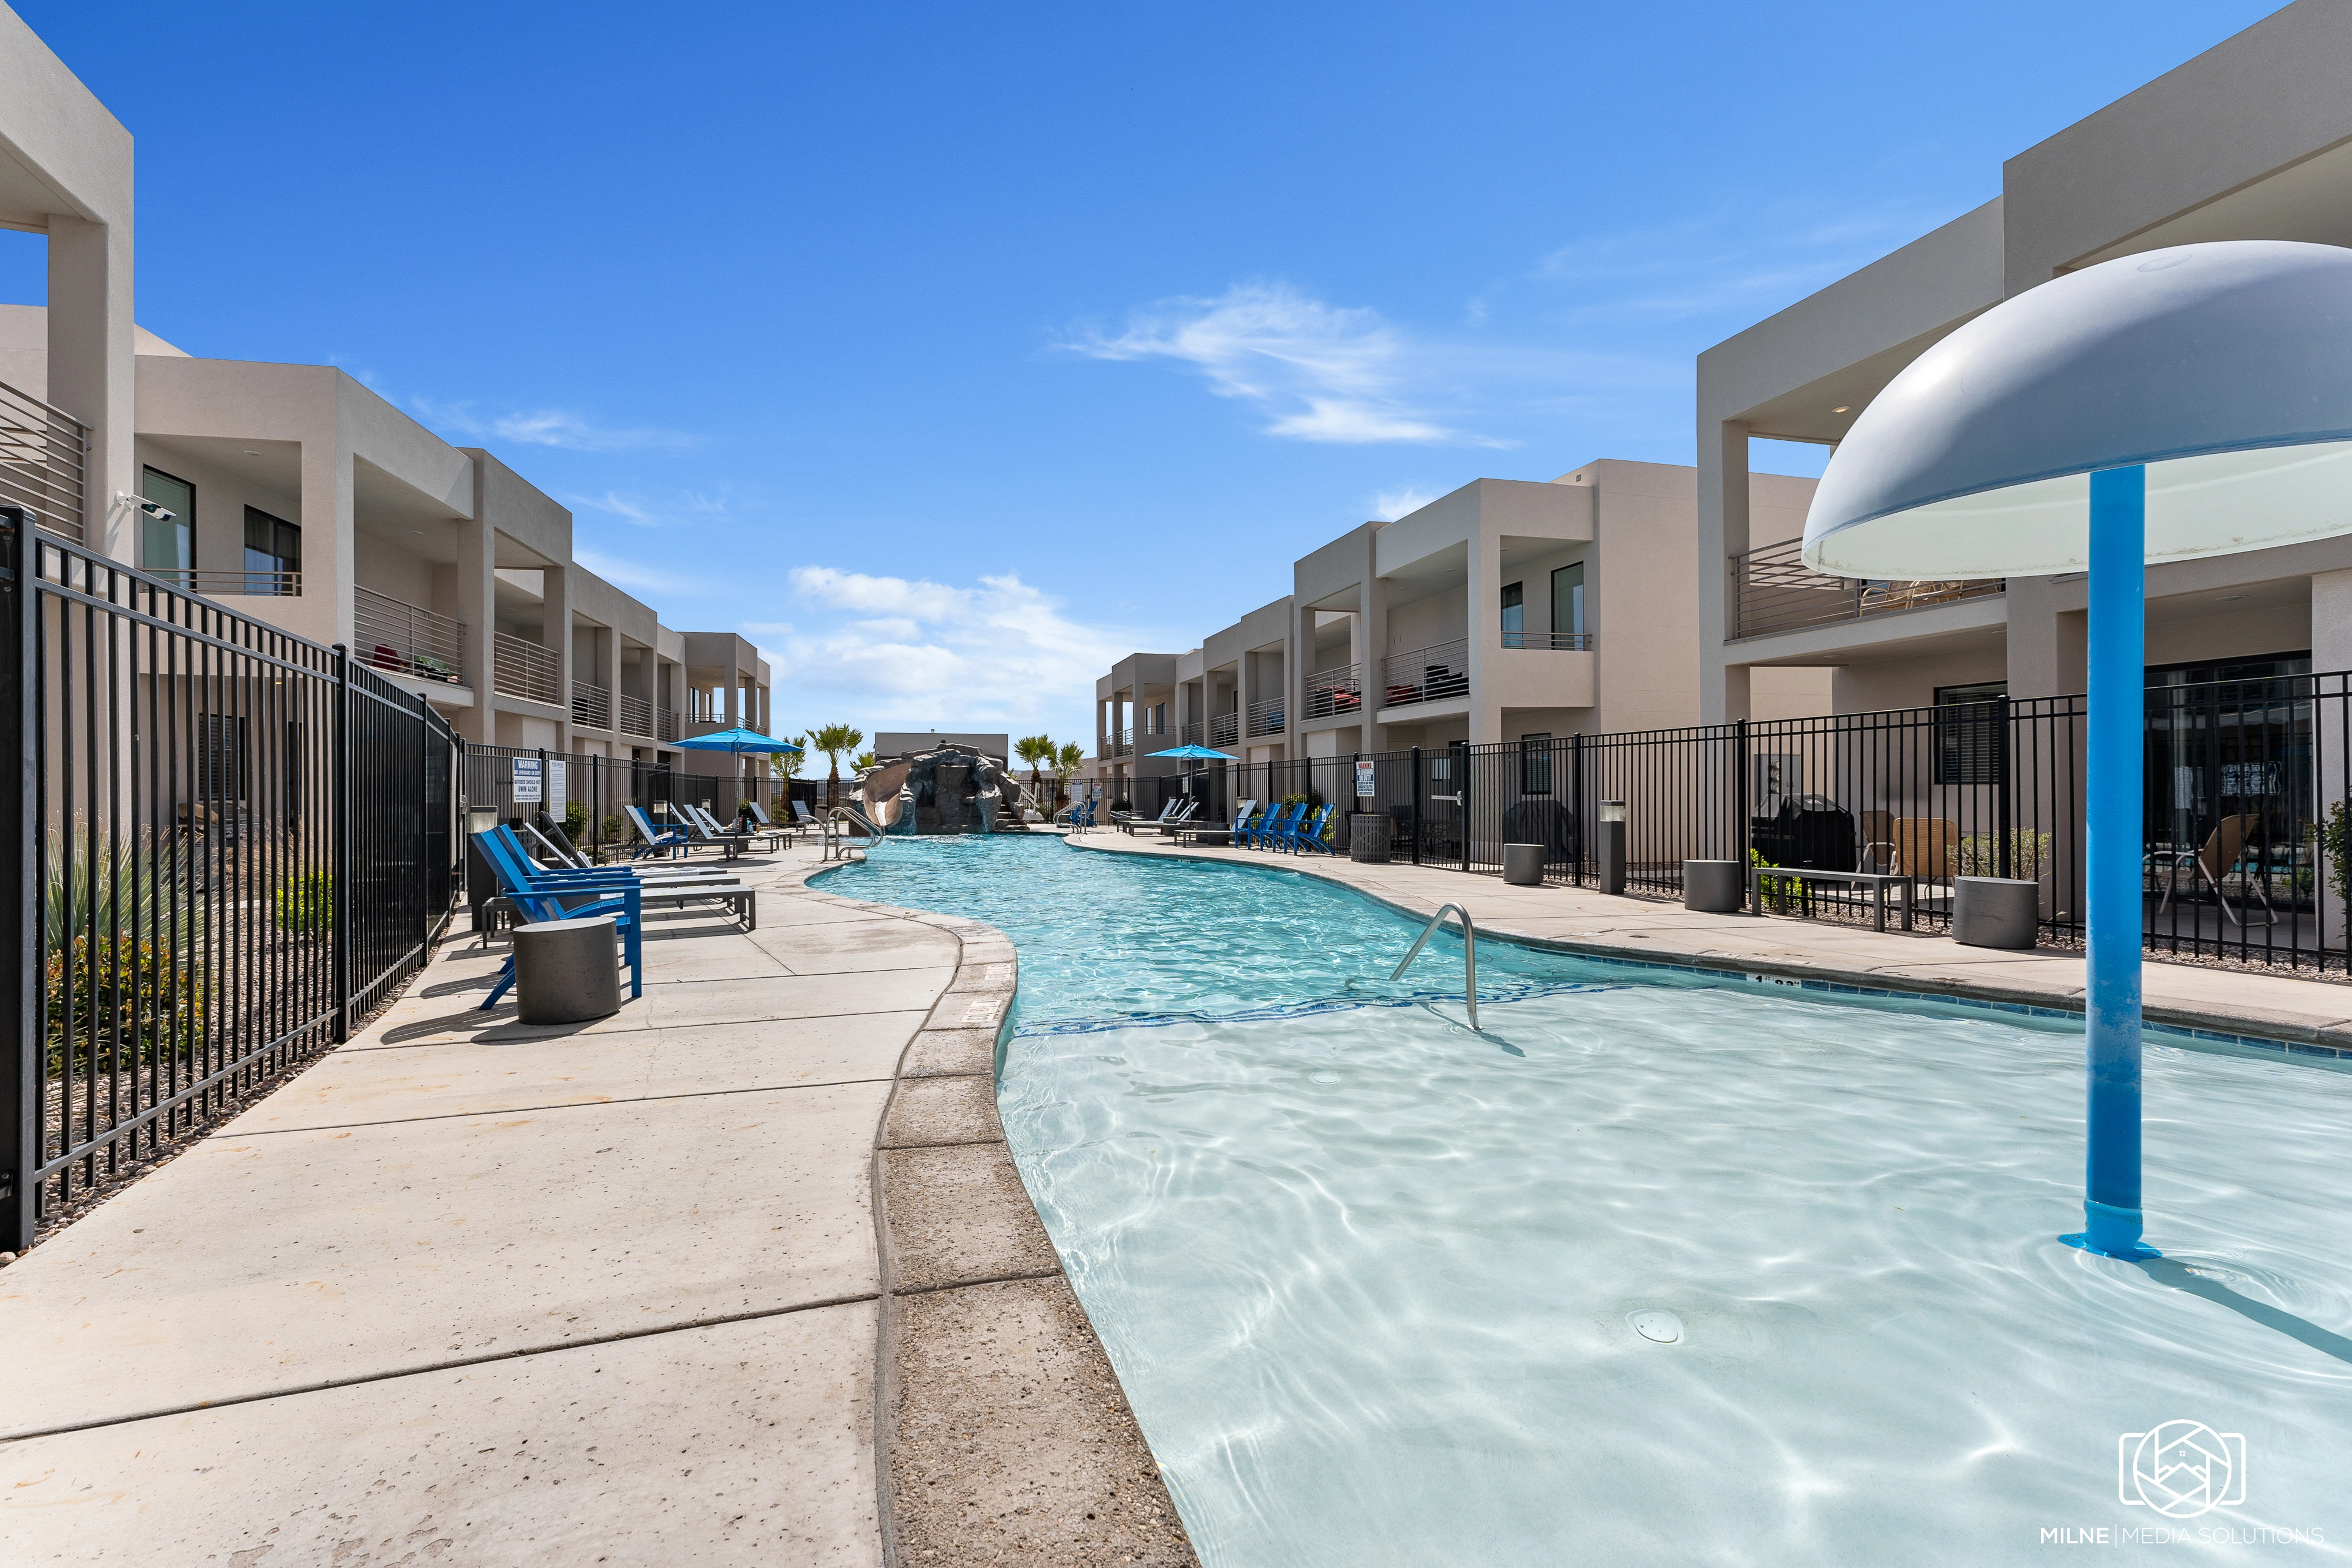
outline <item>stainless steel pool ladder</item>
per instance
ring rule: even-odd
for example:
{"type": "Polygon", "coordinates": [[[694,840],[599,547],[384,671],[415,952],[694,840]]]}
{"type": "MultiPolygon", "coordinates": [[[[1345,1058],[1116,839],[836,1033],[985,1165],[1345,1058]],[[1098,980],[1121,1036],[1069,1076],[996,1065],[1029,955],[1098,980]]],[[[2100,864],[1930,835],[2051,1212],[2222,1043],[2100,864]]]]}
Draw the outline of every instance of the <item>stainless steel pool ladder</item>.
{"type": "Polygon", "coordinates": [[[823,823],[823,851],[820,861],[841,860],[849,861],[853,854],[858,862],[866,859],[866,849],[847,843],[846,829],[852,822],[864,829],[871,841],[877,841],[883,835],[881,830],[862,813],[849,806],[835,806],[829,810],[823,823]]]}
{"type": "Polygon", "coordinates": [[[1442,905],[1423,929],[1391,975],[1391,981],[1401,979],[1431,936],[1439,929],[1449,911],[1459,915],[1465,944],[1465,1003],[1470,1029],[1481,1032],[1477,1019],[1475,925],[1466,910],[1457,903],[1448,903],[1442,905]]]}

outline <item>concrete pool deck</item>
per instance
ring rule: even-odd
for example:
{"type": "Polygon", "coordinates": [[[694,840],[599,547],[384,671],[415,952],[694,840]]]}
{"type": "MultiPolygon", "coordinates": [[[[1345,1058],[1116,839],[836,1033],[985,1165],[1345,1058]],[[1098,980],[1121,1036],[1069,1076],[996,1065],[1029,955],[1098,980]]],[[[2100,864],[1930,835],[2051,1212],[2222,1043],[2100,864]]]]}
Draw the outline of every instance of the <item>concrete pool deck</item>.
{"type": "Polygon", "coordinates": [[[756,934],[711,910],[648,915],[645,996],[593,1024],[532,1029],[478,1006],[505,953],[455,933],[404,996],[348,1044],[0,1271],[0,1328],[12,1350],[0,1410],[0,1560],[13,1563],[1191,1563],[1192,1555],[1125,1398],[1012,1166],[992,1103],[993,1044],[1018,977],[1011,943],[979,923],[840,899],[807,886],[817,853],[804,848],[734,862],[761,894],[756,934]]]}
{"type": "MultiPolygon", "coordinates": [[[[1892,931],[1791,917],[1696,914],[1671,903],[1559,885],[1511,886],[1497,877],[1397,862],[1376,865],[1334,857],[1189,845],[1099,829],[1069,836],[1078,849],[1158,858],[1176,857],[1283,869],[1337,882],[1424,920],[1448,901],[1467,907],[1480,935],[1517,937],[1582,953],[1921,994],[1948,995],[2080,1012],[2084,987],[2084,959],[2079,952],[2048,949],[2017,952],[1962,946],[1944,934],[1892,931]]],[[[2352,1059],[2352,984],[2149,958],[2144,969],[2145,1014],[2150,1023],[2294,1042],[2352,1059]]]]}

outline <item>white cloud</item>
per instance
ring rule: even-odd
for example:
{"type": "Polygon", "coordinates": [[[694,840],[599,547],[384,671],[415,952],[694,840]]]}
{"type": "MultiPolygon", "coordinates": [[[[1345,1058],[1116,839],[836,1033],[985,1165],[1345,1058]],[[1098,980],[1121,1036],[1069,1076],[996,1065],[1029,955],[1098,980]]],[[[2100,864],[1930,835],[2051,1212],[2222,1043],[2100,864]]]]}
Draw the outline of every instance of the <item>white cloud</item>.
{"type": "Polygon", "coordinates": [[[1040,729],[1092,747],[1091,705],[1095,680],[1118,659],[1150,643],[1150,633],[1128,625],[1093,625],[1070,618],[1063,602],[1013,575],[985,576],[968,586],[802,565],[786,574],[794,600],[807,612],[792,621],[745,622],[740,628],[774,664],[779,723],[796,726],[846,718],[870,733],[884,728],[1001,728],[1024,734],[1040,729]]]}
{"type": "Polygon", "coordinates": [[[705,580],[663,571],[574,544],[573,559],[589,571],[619,587],[641,593],[695,596],[716,592],[719,585],[705,580]]]}
{"type": "Polygon", "coordinates": [[[667,500],[608,490],[598,496],[566,495],[562,499],[575,510],[593,510],[614,516],[640,527],[659,528],[680,522],[725,516],[729,508],[724,498],[689,491],[667,500]]]}
{"type": "Polygon", "coordinates": [[[1269,417],[1268,434],[1327,444],[1426,443],[1506,444],[1444,424],[1424,404],[1437,400],[1428,374],[1444,352],[1411,342],[1370,308],[1334,307],[1280,282],[1236,283],[1217,298],[1179,298],[1137,309],[1117,334],[1088,330],[1064,339],[1060,348],[1105,361],[1171,360],[1198,367],[1215,394],[1251,402],[1269,417]]]}
{"type": "Polygon", "coordinates": [[[1388,521],[1402,517],[1438,498],[1437,494],[1409,486],[1397,490],[1380,492],[1372,503],[1371,515],[1375,519],[1388,521]]]}
{"type": "Polygon", "coordinates": [[[694,438],[683,433],[652,428],[615,428],[600,425],[582,413],[557,409],[520,410],[487,415],[476,413],[473,402],[440,402],[418,394],[410,402],[427,423],[446,431],[478,439],[491,439],[586,452],[682,448],[694,444],[694,438]]]}

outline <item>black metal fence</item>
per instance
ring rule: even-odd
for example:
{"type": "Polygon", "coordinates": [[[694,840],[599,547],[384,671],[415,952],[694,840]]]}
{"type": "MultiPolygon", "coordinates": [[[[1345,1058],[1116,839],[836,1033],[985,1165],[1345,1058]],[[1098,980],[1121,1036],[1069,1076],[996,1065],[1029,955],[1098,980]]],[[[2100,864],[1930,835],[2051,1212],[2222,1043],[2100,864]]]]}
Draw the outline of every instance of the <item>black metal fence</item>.
{"type": "Polygon", "coordinates": [[[27,528],[23,513],[0,508],[0,727],[17,749],[0,786],[0,850],[19,889],[0,985],[0,1249],[29,1245],[39,1221],[312,1051],[346,1036],[355,1018],[424,961],[454,899],[456,737],[425,700],[326,648],[27,528]]]}
{"type": "MultiPolygon", "coordinates": [[[[1544,844],[1546,881],[1579,884],[1598,875],[1591,829],[1604,800],[1626,805],[1629,891],[1678,897],[1686,859],[1900,874],[1916,925],[1948,928],[1958,877],[2001,877],[2037,882],[2043,940],[2076,946],[2083,936],[2084,698],[2000,698],[1914,709],[1206,768],[1131,784],[1136,808],[1151,814],[1173,793],[1198,794],[1203,820],[1225,821],[1234,801],[1297,797],[1389,815],[1398,856],[1471,873],[1499,873],[1505,843],[1544,844]],[[1359,764],[1370,764],[1370,797],[1356,795],[1359,764]]],[[[2145,717],[2144,887],[2146,943],[2152,952],[2323,971],[2347,967],[2345,885],[2352,857],[2346,781],[2352,776],[2352,674],[2326,674],[2148,687],[2145,717]]],[[[1863,894],[1771,884],[1772,905],[1797,914],[1860,917],[1863,894]]]]}

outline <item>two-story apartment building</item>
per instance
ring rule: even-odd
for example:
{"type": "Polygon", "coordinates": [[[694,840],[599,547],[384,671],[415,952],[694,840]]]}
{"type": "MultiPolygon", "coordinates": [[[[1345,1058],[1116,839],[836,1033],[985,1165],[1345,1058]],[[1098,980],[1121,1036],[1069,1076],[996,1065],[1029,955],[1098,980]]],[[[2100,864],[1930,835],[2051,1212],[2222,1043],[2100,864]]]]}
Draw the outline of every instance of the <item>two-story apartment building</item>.
{"type": "Polygon", "coordinates": [[[662,626],[655,610],[577,564],[572,513],[486,449],[453,445],[337,368],[194,357],[132,323],[129,136],[12,14],[0,9],[0,225],[47,236],[47,305],[0,305],[0,505],[25,506],[37,527],[291,632],[335,646],[432,703],[470,743],[649,763],[691,776],[733,776],[742,765],[733,756],[678,751],[679,738],[739,723],[771,725],[772,670],[735,632],[679,632],[662,626]]]}
{"type": "MultiPolygon", "coordinates": [[[[2332,0],[2300,0],[2007,162],[1992,200],[1701,354],[1697,380],[1699,474],[1699,716],[1706,720],[1762,716],[1758,695],[1771,670],[1829,666],[1839,713],[2077,692],[2084,688],[2084,586],[2079,576],[1972,582],[1859,582],[1811,574],[1797,559],[1797,532],[1769,502],[1778,488],[1748,472],[1748,442],[1756,436],[1834,445],[1874,396],[1920,353],[1979,313],[2074,268],[2183,242],[2256,238],[2352,245],[2352,103],[2342,85],[2352,50],[2352,11],[2332,0]]],[[[2153,682],[2352,669],[2352,539],[2339,538],[2149,569],[2147,655],[2153,682]]]]}
{"type": "MultiPolygon", "coordinates": [[[[1191,742],[1257,764],[1679,726],[1697,721],[1698,613],[1691,581],[1696,553],[1697,474],[1691,467],[1602,459],[1546,483],[1482,477],[1393,521],[1365,523],[1295,561],[1290,592],[1212,633],[1186,653],[1135,653],[1097,682],[1098,747],[1116,781],[1181,771],[1150,753],[1191,742]]],[[[1827,711],[1828,678],[1820,669],[1777,668],[1758,677],[1758,697],[1766,715],[1790,716],[1827,711]]],[[[1791,540],[1801,533],[1812,480],[1759,474],[1751,482],[1762,527],[1791,540]]]]}

